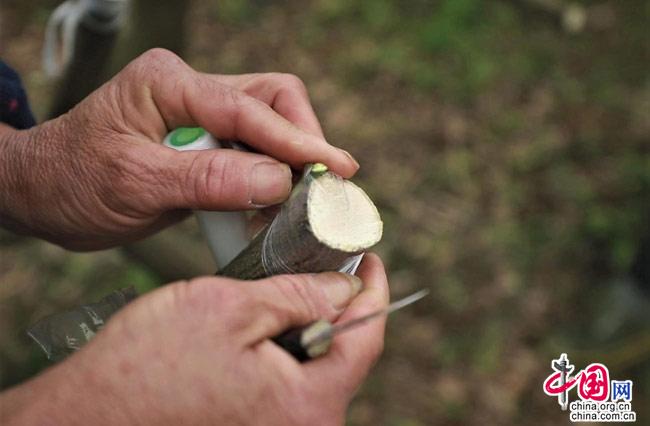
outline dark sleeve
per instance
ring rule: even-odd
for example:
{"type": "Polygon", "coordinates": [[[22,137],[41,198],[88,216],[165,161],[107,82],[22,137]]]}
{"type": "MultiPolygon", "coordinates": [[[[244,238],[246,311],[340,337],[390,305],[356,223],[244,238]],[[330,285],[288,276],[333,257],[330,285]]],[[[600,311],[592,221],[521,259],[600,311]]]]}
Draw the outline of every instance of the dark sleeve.
{"type": "Polygon", "coordinates": [[[34,126],[36,123],[28,103],[26,94],[22,85],[20,78],[16,72],[0,60],[0,122],[5,123],[17,129],[25,129],[34,126]]]}

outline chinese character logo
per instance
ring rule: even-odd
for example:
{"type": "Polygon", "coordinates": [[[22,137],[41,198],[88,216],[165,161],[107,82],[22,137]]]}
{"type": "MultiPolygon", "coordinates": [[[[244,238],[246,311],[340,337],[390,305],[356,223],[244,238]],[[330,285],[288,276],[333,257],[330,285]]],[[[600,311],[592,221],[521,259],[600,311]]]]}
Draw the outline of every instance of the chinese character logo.
{"type": "Polygon", "coordinates": [[[552,360],[551,365],[552,372],[543,383],[543,389],[546,394],[557,398],[558,403],[563,411],[571,409],[570,417],[571,421],[623,421],[628,422],[636,420],[636,413],[631,409],[632,393],[632,380],[610,380],[610,374],[608,369],[603,363],[592,363],[574,375],[575,366],[571,365],[566,353],[562,353],[558,359],[552,360]],[[580,399],[569,403],[569,391],[575,388],[580,399]]]}
{"type": "Polygon", "coordinates": [[[599,363],[593,363],[578,374],[580,381],[578,387],[578,393],[581,399],[585,400],[600,401],[598,402],[606,401],[609,397],[609,373],[607,367],[599,363]]]}
{"type": "Polygon", "coordinates": [[[611,398],[614,403],[620,399],[624,401],[628,402],[632,400],[632,380],[627,380],[623,381],[611,380],[611,390],[612,394],[611,398]]]}
{"type": "Polygon", "coordinates": [[[557,395],[558,403],[561,407],[563,411],[567,411],[568,401],[568,390],[575,386],[575,379],[569,380],[570,375],[574,369],[574,366],[570,365],[566,354],[562,353],[559,359],[551,361],[551,367],[556,373],[550,375],[544,383],[544,390],[547,395],[552,396],[557,395]]]}

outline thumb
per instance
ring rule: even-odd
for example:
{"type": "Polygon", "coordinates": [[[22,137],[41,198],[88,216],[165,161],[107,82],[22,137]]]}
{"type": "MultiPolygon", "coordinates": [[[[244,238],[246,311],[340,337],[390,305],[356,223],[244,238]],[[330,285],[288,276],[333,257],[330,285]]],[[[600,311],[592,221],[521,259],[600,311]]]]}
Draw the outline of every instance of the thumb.
{"type": "Polygon", "coordinates": [[[188,151],[180,152],[160,146],[155,146],[159,151],[157,174],[160,181],[157,187],[162,189],[159,194],[155,194],[166,210],[178,209],[225,210],[240,210],[263,207],[280,203],[288,197],[291,189],[291,171],[289,166],[265,155],[241,152],[228,149],[219,149],[200,151],[188,151]]]}
{"type": "Polygon", "coordinates": [[[362,289],[363,283],[357,276],[336,272],[326,272],[317,274],[279,275],[264,280],[244,282],[240,285],[249,287],[247,294],[251,297],[256,309],[249,333],[246,339],[248,344],[256,343],[264,339],[273,337],[291,328],[310,323],[319,319],[334,321],[362,289]]]}

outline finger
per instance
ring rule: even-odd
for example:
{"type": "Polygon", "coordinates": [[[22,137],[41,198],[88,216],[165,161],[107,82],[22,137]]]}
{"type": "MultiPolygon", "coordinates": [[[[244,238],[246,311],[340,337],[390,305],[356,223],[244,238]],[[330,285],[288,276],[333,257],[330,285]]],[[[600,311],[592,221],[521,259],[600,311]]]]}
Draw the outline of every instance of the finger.
{"type": "MultiPolygon", "coordinates": [[[[329,354],[305,364],[306,374],[311,375],[313,382],[321,383],[323,389],[338,389],[343,392],[348,391],[350,395],[357,389],[380,354],[383,348],[386,317],[382,316],[371,321],[359,327],[335,336],[329,354]]],[[[368,253],[364,258],[357,273],[364,283],[364,287],[361,293],[355,298],[338,319],[336,323],[342,323],[352,319],[358,318],[387,306],[389,299],[389,294],[387,280],[383,264],[378,256],[368,253]]]]}
{"type": "Polygon", "coordinates": [[[140,157],[145,158],[153,178],[149,178],[150,187],[146,190],[147,199],[158,204],[153,207],[157,210],[182,209],[221,210],[238,210],[264,207],[282,202],[288,197],[291,189],[291,171],[287,165],[264,155],[223,149],[179,152],[159,145],[147,144],[137,148],[143,153],[140,157]]]}
{"type": "Polygon", "coordinates": [[[129,78],[132,91],[150,97],[168,129],[186,125],[200,125],[218,138],[241,140],[257,150],[289,164],[295,168],[301,168],[305,163],[321,162],[343,177],[351,177],[358,168],[358,164],[349,154],[330,145],[321,137],[302,130],[276,112],[267,104],[241,91],[220,83],[215,79],[195,72],[172,53],[161,49],[153,49],[138,58],[133,66],[128,67],[127,78],[136,74],[135,78],[129,78]],[[142,87],[143,80],[146,87],[142,87]]]}
{"type": "Polygon", "coordinates": [[[3,123],[0,123],[0,135],[7,133],[11,132],[9,131],[14,131],[15,129],[3,123]]]}
{"type": "Polygon", "coordinates": [[[239,140],[262,152],[287,163],[296,168],[302,168],[306,163],[321,162],[325,164],[333,171],[344,177],[351,177],[358,168],[358,164],[347,152],[331,146],[323,138],[304,131],[280,115],[266,104],[240,91],[226,87],[220,87],[208,79],[197,78],[185,88],[185,98],[190,100],[186,103],[190,119],[220,138],[239,140]],[[210,94],[214,93],[214,97],[203,97],[206,93],[210,94]]]}
{"type": "Polygon", "coordinates": [[[311,104],[305,84],[296,75],[280,73],[266,73],[262,74],[249,74],[234,76],[216,76],[221,80],[237,88],[269,105],[279,114],[301,129],[318,136],[324,137],[322,129],[311,104]]]}
{"type": "Polygon", "coordinates": [[[319,319],[325,319],[333,321],[358,293],[362,285],[360,279],[351,275],[335,272],[327,272],[316,274],[279,275],[268,279],[242,283],[249,291],[251,306],[255,306],[254,318],[247,332],[247,343],[252,344],[274,337],[291,328],[308,324],[319,319]]]}

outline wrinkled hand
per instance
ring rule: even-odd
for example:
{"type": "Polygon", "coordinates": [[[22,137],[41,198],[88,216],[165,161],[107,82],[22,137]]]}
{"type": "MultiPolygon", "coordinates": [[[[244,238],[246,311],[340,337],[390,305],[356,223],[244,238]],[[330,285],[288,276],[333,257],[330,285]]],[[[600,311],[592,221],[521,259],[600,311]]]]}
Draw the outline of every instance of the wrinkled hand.
{"type": "Polygon", "coordinates": [[[256,74],[236,76],[209,75],[196,72],[169,51],[154,49],[142,55],[68,113],[27,131],[5,132],[0,140],[0,223],[19,232],[35,235],[71,249],[84,250],[110,247],[144,237],[184,217],[188,209],[233,210],[258,208],[282,202],[288,196],[291,186],[290,166],[298,168],[309,162],[322,162],[344,177],[350,177],[359,166],[346,152],[329,145],[324,138],[302,82],[294,76],[283,74],[256,74]],[[175,127],[200,125],[219,138],[243,141],[262,154],[245,153],[229,150],[177,152],[160,144],[165,135],[175,127]]]}
{"type": "Polygon", "coordinates": [[[5,411],[7,424],[153,424],[157,425],[204,424],[326,425],[343,423],[349,402],[382,349],[385,318],[380,318],[335,337],[329,353],[302,365],[269,339],[291,327],[308,323],[320,318],[343,321],[386,307],[388,291],[383,265],[377,256],[370,254],[365,257],[359,270],[364,289],[355,297],[360,283],[341,273],[281,276],[258,281],[242,282],[220,278],[199,278],[189,282],[172,284],[137,299],[109,321],[106,327],[83,349],[35,379],[9,391],[0,401],[5,411]]]}

